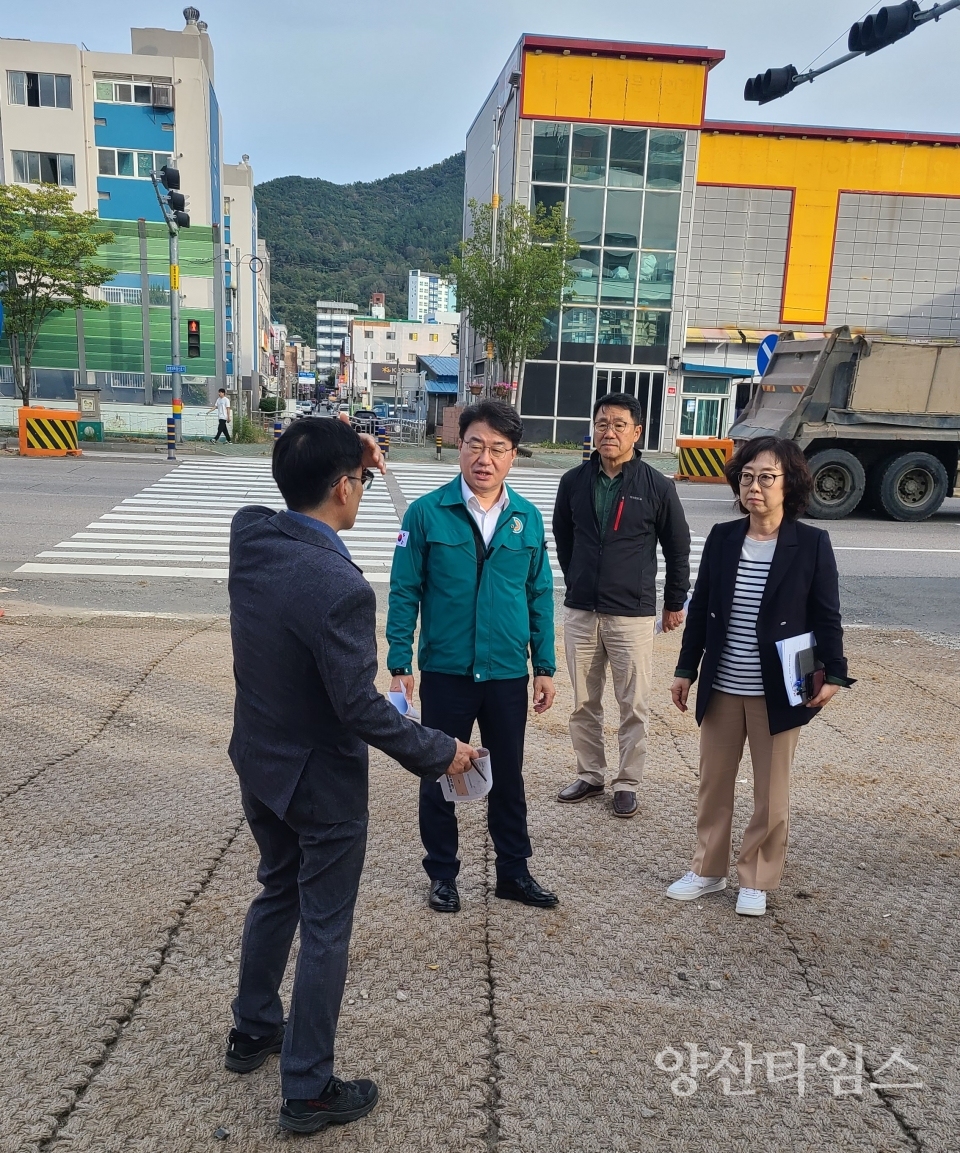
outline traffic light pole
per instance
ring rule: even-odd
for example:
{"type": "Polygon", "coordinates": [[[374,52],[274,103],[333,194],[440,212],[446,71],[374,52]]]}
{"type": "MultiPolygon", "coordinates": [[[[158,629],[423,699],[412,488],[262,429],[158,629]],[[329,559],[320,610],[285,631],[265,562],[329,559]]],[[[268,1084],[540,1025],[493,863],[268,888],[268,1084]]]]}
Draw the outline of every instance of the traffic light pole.
{"type": "MultiPolygon", "coordinates": [[[[170,289],[171,357],[171,364],[176,370],[181,366],[180,326],[179,259],[179,233],[174,225],[169,232],[170,289]]],[[[183,406],[181,376],[179,370],[172,373],[172,413],[176,423],[177,442],[182,444],[182,410],[183,406]]]]}

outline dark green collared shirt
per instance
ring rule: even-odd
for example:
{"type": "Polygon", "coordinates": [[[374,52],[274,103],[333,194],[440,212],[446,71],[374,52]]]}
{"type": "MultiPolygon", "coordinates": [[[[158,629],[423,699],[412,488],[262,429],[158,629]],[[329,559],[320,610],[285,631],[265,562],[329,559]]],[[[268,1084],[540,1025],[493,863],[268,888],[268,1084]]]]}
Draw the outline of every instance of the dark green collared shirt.
{"type": "Polygon", "coordinates": [[[595,511],[600,529],[601,541],[605,535],[613,508],[618,498],[622,484],[622,470],[611,479],[600,466],[595,479],[593,494],[595,511]]]}

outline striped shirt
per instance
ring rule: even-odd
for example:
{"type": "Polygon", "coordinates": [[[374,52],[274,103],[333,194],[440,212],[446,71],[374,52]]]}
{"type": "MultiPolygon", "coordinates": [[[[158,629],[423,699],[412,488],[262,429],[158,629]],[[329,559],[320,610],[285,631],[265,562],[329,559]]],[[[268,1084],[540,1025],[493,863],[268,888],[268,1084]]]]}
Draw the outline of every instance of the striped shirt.
{"type": "Polygon", "coordinates": [[[756,628],[760,605],[776,546],[776,540],[760,541],[745,537],[738,567],[726,641],[720,657],[713,687],[728,694],[748,696],[764,696],[756,628]]]}

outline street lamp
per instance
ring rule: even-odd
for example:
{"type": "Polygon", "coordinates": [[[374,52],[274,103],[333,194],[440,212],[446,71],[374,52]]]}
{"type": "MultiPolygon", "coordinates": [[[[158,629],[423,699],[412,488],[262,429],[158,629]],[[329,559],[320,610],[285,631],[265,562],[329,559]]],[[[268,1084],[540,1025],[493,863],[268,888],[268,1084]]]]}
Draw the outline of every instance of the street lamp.
{"type": "MultiPolygon", "coordinates": [[[[499,157],[501,133],[506,113],[511,101],[518,92],[521,80],[521,73],[513,70],[509,77],[509,91],[503,105],[498,105],[493,117],[494,129],[494,139],[491,150],[493,158],[491,212],[491,266],[496,259],[498,214],[500,202],[499,187],[499,157]]],[[[486,359],[485,370],[485,392],[488,397],[492,390],[493,341],[487,340],[485,350],[486,359]]]]}
{"type": "MultiPolygon", "coordinates": [[[[233,282],[230,286],[234,299],[233,303],[234,335],[234,378],[237,383],[237,390],[242,400],[242,359],[241,308],[240,275],[239,270],[244,262],[248,262],[248,266],[255,276],[263,270],[264,262],[258,255],[252,254],[239,255],[234,263],[237,270],[236,276],[231,278],[233,282]]],[[[251,361],[251,401],[252,397],[252,359],[251,361]]]]}

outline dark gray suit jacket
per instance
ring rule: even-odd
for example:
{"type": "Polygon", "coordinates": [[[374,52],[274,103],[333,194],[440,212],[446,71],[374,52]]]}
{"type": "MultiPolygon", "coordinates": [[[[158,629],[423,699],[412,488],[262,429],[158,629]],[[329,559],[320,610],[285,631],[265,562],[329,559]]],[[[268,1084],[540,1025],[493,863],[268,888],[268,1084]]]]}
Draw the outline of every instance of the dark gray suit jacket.
{"type": "Polygon", "coordinates": [[[375,594],[360,570],[321,534],[284,513],[252,505],[237,511],[231,527],[229,591],[236,692],[233,735],[228,752],[243,785],[282,819],[300,779],[319,822],[334,823],[361,818],[368,809],[368,742],[420,777],[438,778],[448,768],[456,749],[454,738],[404,719],[374,687],[377,668],[375,594]]]}

